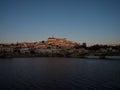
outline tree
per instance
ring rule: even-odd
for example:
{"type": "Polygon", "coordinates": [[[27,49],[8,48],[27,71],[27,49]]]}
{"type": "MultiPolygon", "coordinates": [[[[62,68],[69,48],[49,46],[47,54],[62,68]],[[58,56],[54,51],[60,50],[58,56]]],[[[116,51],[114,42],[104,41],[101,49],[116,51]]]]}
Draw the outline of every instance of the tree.
{"type": "Polygon", "coordinates": [[[84,48],[86,48],[86,43],[83,43],[82,46],[84,48]]]}
{"type": "Polygon", "coordinates": [[[45,41],[42,41],[42,43],[45,43],[45,41]]]}

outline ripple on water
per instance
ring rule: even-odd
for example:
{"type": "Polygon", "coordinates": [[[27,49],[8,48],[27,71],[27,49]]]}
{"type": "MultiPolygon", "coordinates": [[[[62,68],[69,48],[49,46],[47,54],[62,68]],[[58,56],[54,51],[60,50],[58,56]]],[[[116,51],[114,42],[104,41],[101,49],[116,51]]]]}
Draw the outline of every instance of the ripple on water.
{"type": "Polygon", "coordinates": [[[70,84],[74,87],[78,87],[79,89],[79,87],[85,90],[119,90],[120,88],[120,82],[116,82],[108,81],[110,82],[102,80],[97,80],[92,78],[84,77],[86,76],[82,77],[84,76],[79,76],[71,78],[71,80],[70,84]]]}
{"type": "Polygon", "coordinates": [[[70,59],[70,61],[67,57],[67,60],[62,58],[58,60],[59,59],[52,58],[52,61],[47,58],[41,59],[43,58],[35,58],[33,59],[16,59],[16,60],[0,62],[0,90],[120,90],[120,61],[114,60],[116,61],[108,60],[93,60],[92,62],[92,59],[88,60],[84,59],[85,60],[77,59],[70,59]]]}

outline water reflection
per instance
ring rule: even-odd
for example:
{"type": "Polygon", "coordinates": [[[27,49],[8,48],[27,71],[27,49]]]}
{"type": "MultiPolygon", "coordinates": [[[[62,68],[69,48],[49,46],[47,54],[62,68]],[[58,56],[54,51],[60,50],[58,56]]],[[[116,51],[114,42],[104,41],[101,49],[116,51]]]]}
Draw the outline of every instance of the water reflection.
{"type": "Polygon", "coordinates": [[[120,61],[116,60],[99,60],[72,58],[16,58],[14,59],[10,59],[12,60],[6,59],[7,60],[0,59],[0,88],[1,90],[6,89],[29,89],[36,90],[34,89],[43,90],[51,90],[55,89],[60,90],[81,90],[79,89],[86,90],[113,90],[117,89],[116,90],[120,88],[120,61]]]}

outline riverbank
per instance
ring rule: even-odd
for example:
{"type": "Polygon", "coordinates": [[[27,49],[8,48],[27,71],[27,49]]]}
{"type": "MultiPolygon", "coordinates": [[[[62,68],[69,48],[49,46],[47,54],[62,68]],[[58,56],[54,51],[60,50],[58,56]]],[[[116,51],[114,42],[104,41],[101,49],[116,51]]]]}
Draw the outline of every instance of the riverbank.
{"type": "Polygon", "coordinates": [[[63,55],[58,55],[60,54],[56,55],[58,54],[54,55],[50,55],[36,54],[2,54],[1,56],[0,54],[0,58],[23,58],[36,57],[59,57],[72,58],[79,58],[92,59],[105,59],[116,60],[120,60],[120,56],[92,56],[88,55],[84,56],[80,55],[82,56],[68,55],[69,56],[65,55],[67,56],[63,55]]]}

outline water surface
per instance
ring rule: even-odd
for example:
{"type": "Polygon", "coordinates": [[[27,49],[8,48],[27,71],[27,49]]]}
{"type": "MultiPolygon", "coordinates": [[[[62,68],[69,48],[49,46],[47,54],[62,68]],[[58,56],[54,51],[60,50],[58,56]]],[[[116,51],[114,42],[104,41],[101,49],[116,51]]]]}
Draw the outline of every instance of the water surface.
{"type": "Polygon", "coordinates": [[[120,60],[113,60],[93,59],[89,59],[71,58],[16,58],[12,59],[0,59],[0,90],[19,90],[17,89],[24,90],[120,90],[120,60]]]}

